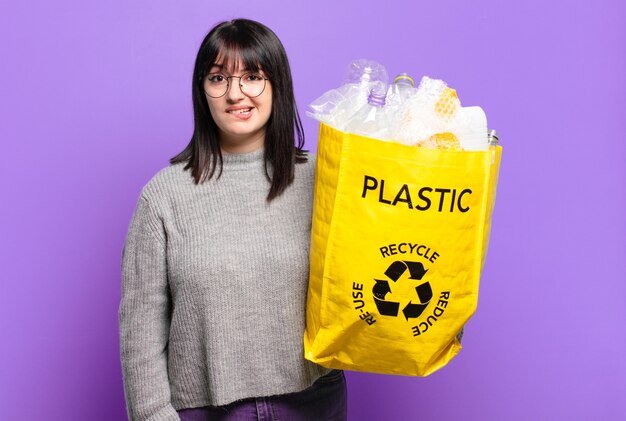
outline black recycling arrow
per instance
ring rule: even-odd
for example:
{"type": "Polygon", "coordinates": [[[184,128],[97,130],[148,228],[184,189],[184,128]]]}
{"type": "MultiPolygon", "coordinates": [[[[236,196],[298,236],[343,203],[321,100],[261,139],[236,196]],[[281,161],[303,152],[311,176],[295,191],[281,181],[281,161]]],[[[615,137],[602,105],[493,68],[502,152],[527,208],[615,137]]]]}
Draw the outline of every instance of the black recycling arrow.
{"type": "Polygon", "coordinates": [[[427,271],[421,262],[415,262],[405,261],[404,263],[406,264],[408,268],[411,275],[409,279],[420,280],[421,280],[426,273],[427,271]]]}
{"type": "Polygon", "coordinates": [[[421,280],[427,271],[421,262],[401,261],[394,261],[388,268],[385,273],[385,275],[395,282],[403,275],[407,268],[409,269],[410,275],[409,279],[421,280]]]}
{"type": "Polygon", "coordinates": [[[422,284],[415,288],[417,294],[422,304],[414,304],[410,301],[408,305],[403,309],[403,313],[406,319],[419,317],[428,305],[433,295],[431,285],[427,282],[422,284]]]}
{"type": "Polygon", "coordinates": [[[430,301],[433,295],[432,289],[430,285],[431,284],[427,282],[415,287],[416,291],[421,303],[426,304],[430,301]]]}
{"type": "Polygon", "coordinates": [[[426,308],[428,305],[428,303],[422,304],[414,304],[410,302],[403,308],[403,313],[407,321],[408,321],[409,318],[415,318],[419,317],[426,308]]]}
{"type": "Polygon", "coordinates": [[[404,262],[400,261],[394,261],[388,268],[385,272],[385,275],[395,282],[400,278],[402,274],[406,271],[407,267],[404,262]]]}
{"type": "Polygon", "coordinates": [[[374,296],[382,300],[384,300],[386,294],[391,292],[391,290],[388,281],[382,280],[376,280],[375,279],[376,283],[373,288],[373,292],[374,296]]]}
{"type": "Polygon", "coordinates": [[[391,290],[388,281],[382,280],[376,280],[376,283],[373,288],[374,300],[378,310],[381,315],[397,316],[399,308],[399,303],[390,301],[384,301],[386,294],[391,292],[391,290]]]}
{"type": "Polygon", "coordinates": [[[380,300],[374,297],[374,301],[378,310],[381,315],[394,316],[398,316],[399,306],[400,303],[396,302],[386,301],[380,300]]]}

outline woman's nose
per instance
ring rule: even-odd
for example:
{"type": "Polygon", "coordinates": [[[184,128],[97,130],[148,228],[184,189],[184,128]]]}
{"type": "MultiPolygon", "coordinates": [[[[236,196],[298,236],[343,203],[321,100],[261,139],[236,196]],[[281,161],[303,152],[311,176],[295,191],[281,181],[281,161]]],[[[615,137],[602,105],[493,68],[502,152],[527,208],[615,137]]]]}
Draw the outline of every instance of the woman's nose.
{"type": "Polygon", "coordinates": [[[237,101],[241,99],[245,96],[242,91],[241,88],[240,83],[240,79],[238,78],[233,78],[229,84],[228,90],[227,93],[227,99],[230,101],[237,101]]]}

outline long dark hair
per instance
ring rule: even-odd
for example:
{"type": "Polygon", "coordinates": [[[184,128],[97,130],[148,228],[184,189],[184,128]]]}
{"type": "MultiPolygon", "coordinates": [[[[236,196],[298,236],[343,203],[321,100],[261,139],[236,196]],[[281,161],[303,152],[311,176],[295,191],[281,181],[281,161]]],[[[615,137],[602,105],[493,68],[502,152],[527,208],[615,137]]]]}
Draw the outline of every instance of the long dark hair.
{"type": "Polygon", "coordinates": [[[192,96],[194,115],[194,129],[190,142],[182,152],[170,159],[171,164],[186,162],[185,170],[191,169],[196,185],[213,177],[219,161],[219,179],[223,168],[223,160],[219,143],[217,126],[210,112],[203,87],[203,79],[215,63],[218,56],[224,57],[223,65],[228,66],[227,61],[241,60],[247,70],[264,72],[272,85],[272,111],[266,126],[264,156],[266,177],[271,184],[267,198],[270,201],[280,195],[293,181],[295,172],[295,163],[307,162],[302,124],[296,106],[290,68],[285,50],[279,39],[269,28],[255,21],[244,19],[236,19],[231,21],[223,22],[214,27],[203,40],[196,57],[192,85],[192,96]]]}

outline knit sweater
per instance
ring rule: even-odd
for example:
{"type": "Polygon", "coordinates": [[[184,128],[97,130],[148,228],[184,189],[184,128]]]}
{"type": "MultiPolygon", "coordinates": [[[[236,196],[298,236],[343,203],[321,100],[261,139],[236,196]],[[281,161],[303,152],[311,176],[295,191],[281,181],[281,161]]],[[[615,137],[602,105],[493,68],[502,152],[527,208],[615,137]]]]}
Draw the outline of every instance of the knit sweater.
{"type": "Polygon", "coordinates": [[[239,399],[297,392],[304,389],[330,370],[304,360],[303,339],[308,276],[311,218],[315,157],[310,155],[308,163],[296,164],[295,180],[280,196],[268,203],[266,199],[270,184],[264,174],[263,148],[249,153],[224,155],[223,173],[199,185],[194,184],[190,171],[183,170],[184,163],[171,165],[158,172],[143,188],[130,224],[122,255],[122,296],[119,311],[121,354],[127,408],[130,420],[179,420],[176,409],[228,404],[239,399]]]}

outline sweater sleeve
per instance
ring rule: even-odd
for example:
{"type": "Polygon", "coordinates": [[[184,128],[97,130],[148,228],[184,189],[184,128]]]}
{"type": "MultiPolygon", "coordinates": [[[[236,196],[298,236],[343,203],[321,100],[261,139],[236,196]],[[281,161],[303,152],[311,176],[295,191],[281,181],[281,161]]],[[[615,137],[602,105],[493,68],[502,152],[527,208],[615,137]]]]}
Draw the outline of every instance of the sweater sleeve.
{"type": "Polygon", "coordinates": [[[122,254],[122,294],[119,309],[120,337],[120,348],[124,382],[125,395],[129,419],[133,421],[176,421],[180,419],[171,402],[170,390],[167,367],[167,359],[171,301],[168,287],[166,263],[166,238],[162,222],[155,210],[142,192],[131,220],[122,254]]]}

